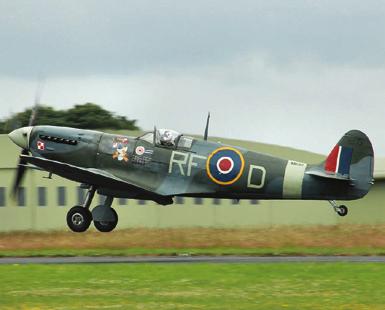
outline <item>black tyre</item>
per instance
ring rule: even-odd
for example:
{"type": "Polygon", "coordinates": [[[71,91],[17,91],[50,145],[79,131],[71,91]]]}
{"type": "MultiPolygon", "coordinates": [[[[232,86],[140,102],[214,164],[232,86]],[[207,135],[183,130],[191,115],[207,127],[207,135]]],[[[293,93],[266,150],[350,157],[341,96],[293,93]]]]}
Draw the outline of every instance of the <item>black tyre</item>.
{"type": "Polygon", "coordinates": [[[348,208],[344,205],[340,205],[338,208],[338,212],[337,210],[338,215],[342,216],[346,216],[348,213],[348,208]]]}
{"type": "Polygon", "coordinates": [[[114,221],[94,221],[94,225],[97,230],[101,232],[111,232],[117,226],[118,220],[118,216],[116,212],[112,207],[111,210],[114,216],[114,221]]]}
{"type": "Polygon", "coordinates": [[[87,209],[83,207],[79,206],[75,206],[68,211],[67,216],[67,224],[70,229],[75,232],[82,232],[86,231],[89,227],[91,223],[92,219],[92,215],[90,211],[87,209]]]}

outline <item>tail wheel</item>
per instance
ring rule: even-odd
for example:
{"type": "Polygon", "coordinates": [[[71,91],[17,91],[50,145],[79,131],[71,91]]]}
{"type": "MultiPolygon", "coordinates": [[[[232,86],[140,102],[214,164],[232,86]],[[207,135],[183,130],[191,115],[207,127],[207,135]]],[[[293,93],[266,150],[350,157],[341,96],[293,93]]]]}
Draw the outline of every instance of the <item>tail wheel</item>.
{"type": "Polygon", "coordinates": [[[116,212],[113,208],[110,208],[111,212],[114,218],[113,221],[94,221],[94,225],[97,230],[101,232],[111,232],[117,226],[118,220],[118,216],[116,212]]]}
{"type": "Polygon", "coordinates": [[[342,216],[346,216],[348,213],[348,208],[344,205],[340,205],[337,210],[338,215],[342,216]]]}
{"type": "Polygon", "coordinates": [[[89,227],[91,223],[92,219],[92,215],[90,211],[86,208],[79,206],[75,206],[68,211],[67,216],[67,224],[70,229],[75,232],[82,232],[86,231],[89,227]]]}

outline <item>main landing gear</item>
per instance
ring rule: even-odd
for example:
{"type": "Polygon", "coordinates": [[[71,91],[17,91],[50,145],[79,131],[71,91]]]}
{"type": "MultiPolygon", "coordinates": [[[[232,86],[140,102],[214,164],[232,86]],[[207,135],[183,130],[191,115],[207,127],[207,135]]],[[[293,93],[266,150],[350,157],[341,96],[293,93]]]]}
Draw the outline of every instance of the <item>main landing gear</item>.
{"type": "Polygon", "coordinates": [[[86,231],[89,227],[92,221],[93,221],[96,229],[102,232],[109,232],[113,230],[116,226],[118,222],[118,216],[115,210],[111,206],[113,201],[113,197],[108,196],[103,204],[96,207],[91,211],[89,210],[91,203],[96,191],[96,187],[92,186],[88,190],[85,200],[82,206],[75,206],[68,211],[67,216],[67,224],[70,229],[75,232],[82,232],[86,231]]]}
{"type": "Polygon", "coordinates": [[[348,213],[348,208],[344,205],[337,205],[336,201],[334,200],[329,200],[329,202],[333,208],[336,213],[340,216],[346,216],[348,213]]]}

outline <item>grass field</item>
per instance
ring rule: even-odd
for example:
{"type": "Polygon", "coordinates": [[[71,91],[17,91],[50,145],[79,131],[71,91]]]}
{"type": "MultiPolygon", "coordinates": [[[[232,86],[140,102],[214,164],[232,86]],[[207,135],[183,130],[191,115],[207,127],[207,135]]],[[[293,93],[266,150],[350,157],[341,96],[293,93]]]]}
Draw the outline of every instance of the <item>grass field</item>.
{"type": "Polygon", "coordinates": [[[328,263],[288,263],[268,264],[149,264],[73,265],[16,265],[0,266],[2,284],[0,288],[0,309],[6,309],[385,309],[385,268],[384,264],[328,263]]]}
{"type": "Polygon", "coordinates": [[[134,229],[120,230],[105,234],[93,231],[82,234],[78,234],[66,231],[38,233],[22,232],[0,234],[0,256],[42,256],[111,255],[200,255],[227,255],[231,254],[248,255],[385,255],[385,225],[339,225],[314,227],[298,226],[287,226],[253,229],[219,229],[197,228],[169,229],[134,229]]]}
{"type": "MultiPolygon", "coordinates": [[[[0,265],[0,309],[294,309],[385,309],[385,265],[380,263],[268,263],[250,264],[128,264],[34,265],[0,265]]],[[[145,255],[161,255],[200,254],[213,255],[226,254],[263,255],[344,255],[351,254],[374,255],[385,255],[385,226],[354,225],[307,227],[284,226],[259,229],[210,229],[204,228],[166,229],[130,229],[104,234],[93,231],[82,234],[61,231],[41,233],[22,232],[0,234],[0,256],[145,255]]]]}

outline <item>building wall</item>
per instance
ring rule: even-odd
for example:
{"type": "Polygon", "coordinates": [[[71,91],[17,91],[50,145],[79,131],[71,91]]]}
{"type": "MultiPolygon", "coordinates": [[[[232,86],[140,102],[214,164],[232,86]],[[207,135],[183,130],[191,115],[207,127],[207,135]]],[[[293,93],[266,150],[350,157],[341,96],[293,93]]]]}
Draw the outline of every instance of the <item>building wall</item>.
{"type": "MultiPolygon", "coordinates": [[[[379,182],[373,187],[371,192],[363,199],[345,203],[350,207],[348,216],[344,218],[338,217],[326,201],[253,201],[247,200],[236,203],[231,200],[221,200],[205,199],[201,200],[189,199],[177,200],[175,204],[170,206],[161,206],[154,203],[131,200],[123,201],[116,198],[113,205],[119,216],[119,222],[117,229],[136,227],[150,227],[154,228],[181,227],[260,227],[279,225],[334,225],[340,223],[376,224],[385,222],[384,182],[379,182]]],[[[51,179],[47,179],[47,173],[29,169],[23,182],[25,204],[21,205],[23,199],[11,199],[10,194],[11,186],[15,175],[18,150],[4,136],[0,136],[0,146],[2,150],[0,154],[0,232],[19,230],[49,230],[66,229],[66,214],[71,207],[78,204],[83,192],[79,188],[77,184],[56,176],[51,179]],[[61,207],[58,195],[59,187],[63,187],[65,191],[65,203],[61,207]]],[[[104,197],[95,196],[92,206],[100,204],[104,197]]]]}

